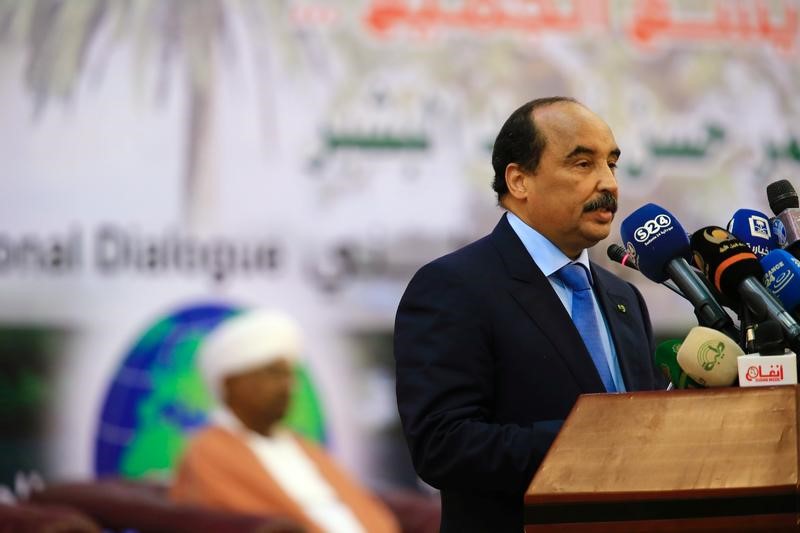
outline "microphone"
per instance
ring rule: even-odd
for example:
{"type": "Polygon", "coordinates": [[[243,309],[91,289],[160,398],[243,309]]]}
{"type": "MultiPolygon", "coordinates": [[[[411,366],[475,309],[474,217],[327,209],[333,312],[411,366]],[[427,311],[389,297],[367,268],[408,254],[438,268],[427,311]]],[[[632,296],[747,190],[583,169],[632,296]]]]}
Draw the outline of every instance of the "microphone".
{"type": "Polygon", "coordinates": [[[774,250],[759,261],[764,272],[762,281],[769,291],[780,301],[784,308],[791,311],[800,307],[800,260],[784,250],[774,250]]]}
{"type": "Polygon", "coordinates": [[[791,346],[800,346],[800,326],[778,301],[760,282],[763,275],[763,271],[758,261],[747,245],[722,228],[715,226],[708,226],[695,232],[691,239],[691,247],[694,253],[695,261],[720,293],[729,298],[742,301],[759,321],[768,318],[778,321],[783,329],[791,346]]]}
{"type": "Polygon", "coordinates": [[[682,370],[677,360],[677,354],[681,345],[681,341],[677,339],[672,339],[661,342],[657,347],[655,354],[655,360],[657,367],[659,367],[666,379],[670,381],[670,387],[676,389],[699,388],[703,388],[703,386],[695,381],[682,370]]]}
{"type": "Polygon", "coordinates": [[[670,278],[668,270],[672,265],[673,260],[677,258],[686,260],[690,257],[689,242],[685,231],[672,214],[659,206],[649,203],[636,210],[621,223],[621,233],[627,252],[633,256],[640,271],[648,278],[658,283],[662,282],[670,278]]]}
{"type": "Polygon", "coordinates": [[[780,248],[784,248],[786,245],[786,231],[782,221],[775,217],[770,218],[771,230],[776,243],[776,247],[780,248]]]}
{"type": "Polygon", "coordinates": [[[776,220],[780,221],[783,227],[785,234],[785,249],[796,256],[800,251],[800,208],[800,203],[796,191],[790,182],[784,179],[772,183],[767,186],[767,198],[771,209],[775,215],[776,220]]]}
{"type": "Polygon", "coordinates": [[[677,353],[677,361],[681,369],[690,377],[702,385],[708,387],[723,387],[732,385],[736,380],[738,373],[737,358],[745,353],[734,340],[720,332],[706,327],[698,326],[692,328],[677,353]]]}
{"type": "MultiPolygon", "coordinates": [[[[738,209],[728,223],[727,230],[747,245],[757,258],[762,258],[779,246],[776,237],[771,228],[772,224],[765,213],[750,209],[738,209]]],[[[754,344],[754,334],[755,324],[751,313],[745,305],[739,307],[740,328],[742,335],[742,345],[748,353],[755,351],[754,344]]]]}
{"type": "Polygon", "coordinates": [[[758,324],[755,331],[756,345],[760,353],[746,355],[739,357],[737,361],[739,381],[740,387],[767,386],[789,384],[797,384],[797,370],[796,353],[786,349],[783,333],[780,324],[773,320],[767,320],[758,324]]]}
{"type": "MultiPolygon", "coordinates": [[[[632,255],[627,252],[623,246],[613,243],[607,247],[607,256],[613,261],[634,270],[639,271],[638,265],[632,255]]],[[[674,283],[670,279],[660,283],[675,293],[684,298],[687,298],[674,283]]]]}
{"type": "Polygon", "coordinates": [[[613,261],[638,271],[639,269],[634,258],[627,252],[625,248],[618,244],[613,243],[607,247],[607,256],[613,261]]]}
{"type": "Polygon", "coordinates": [[[658,283],[671,279],[693,306],[699,324],[722,331],[733,337],[738,337],[738,332],[734,326],[731,319],[687,261],[690,256],[689,239],[685,231],[673,215],[661,207],[654,204],[646,204],[629,215],[621,224],[621,233],[627,252],[632,251],[640,272],[648,278],[658,283]]]}
{"type": "Polygon", "coordinates": [[[786,348],[783,333],[778,323],[773,320],[767,320],[760,323],[756,328],[755,344],[760,356],[767,356],[784,354],[786,348]]]}
{"type": "Polygon", "coordinates": [[[764,257],[777,246],[776,240],[771,230],[769,218],[761,212],[750,209],[739,209],[734,214],[728,223],[727,230],[737,238],[746,244],[758,258],[764,257]]]}

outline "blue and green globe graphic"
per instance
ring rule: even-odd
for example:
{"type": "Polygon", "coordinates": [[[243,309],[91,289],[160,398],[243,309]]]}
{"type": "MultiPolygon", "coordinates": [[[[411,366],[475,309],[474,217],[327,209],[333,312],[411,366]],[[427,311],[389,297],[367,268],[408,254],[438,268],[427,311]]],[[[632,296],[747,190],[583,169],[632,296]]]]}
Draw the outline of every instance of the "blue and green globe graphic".
{"type": "MultiPolygon", "coordinates": [[[[97,476],[150,477],[168,478],[177,462],[191,433],[206,424],[212,405],[212,398],[195,366],[195,354],[205,335],[221,322],[242,310],[224,304],[203,304],[181,309],[157,321],[145,331],[124,358],[110,385],[102,407],[95,444],[95,472],[97,476]]],[[[296,385],[285,424],[316,442],[324,442],[324,419],[307,369],[298,366],[296,385]]]]}

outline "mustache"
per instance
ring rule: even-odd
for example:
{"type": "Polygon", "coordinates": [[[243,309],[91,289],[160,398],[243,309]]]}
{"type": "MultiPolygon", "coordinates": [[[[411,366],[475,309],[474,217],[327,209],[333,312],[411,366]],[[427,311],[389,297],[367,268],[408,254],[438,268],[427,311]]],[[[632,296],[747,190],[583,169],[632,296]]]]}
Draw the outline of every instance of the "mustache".
{"type": "Polygon", "coordinates": [[[610,193],[607,192],[602,194],[601,196],[591,201],[584,205],[583,211],[586,212],[594,211],[600,209],[607,209],[613,213],[616,213],[618,206],[616,197],[610,193]]]}

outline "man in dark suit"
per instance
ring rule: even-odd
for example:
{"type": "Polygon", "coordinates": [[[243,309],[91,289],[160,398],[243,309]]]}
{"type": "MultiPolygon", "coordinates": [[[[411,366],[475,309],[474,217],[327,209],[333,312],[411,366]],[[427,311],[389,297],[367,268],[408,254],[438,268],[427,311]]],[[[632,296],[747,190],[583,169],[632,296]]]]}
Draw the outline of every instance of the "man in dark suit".
{"type": "Polygon", "coordinates": [[[615,170],[620,151],[608,126],[595,114],[573,99],[557,97],[531,101],[510,115],[496,139],[492,159],[495,175],[493,186],[506,213],[490,235],[422,267],[411,281],[398,308],[395,335],[398,408],[415,467],[422,478],[442,492],[442,532],[520,532],[523,528],[523,493],[579,394],[656,389],[665,385],[652,360],[654,346],[647,308],[636,288],[589,261],[586,249],[608,236],[617,205],[615,170]]]}

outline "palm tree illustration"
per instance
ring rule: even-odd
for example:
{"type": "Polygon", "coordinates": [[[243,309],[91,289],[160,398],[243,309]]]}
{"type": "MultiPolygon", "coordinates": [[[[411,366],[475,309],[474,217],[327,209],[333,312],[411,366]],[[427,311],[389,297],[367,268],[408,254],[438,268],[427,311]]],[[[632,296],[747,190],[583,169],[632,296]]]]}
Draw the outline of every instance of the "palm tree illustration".
{"type": "Polygon", "coordinates": [[[155,102],[165,97],[176,73],[182,90],[186,92],[185,139],[182,175],[183,198],[182,217],[189,228],[200,230],[207,223],[214,206],[215,181],[213,136],[215,104],[215,76],[222,60],[230,60],[234,54],[231,23],[234,18],[243,20],[250,34],[261,38],[270,28],[270,23],[285,13],[287,2],[275,0],[0,0],[0,39],[10,39],[24,43],[26,54],[23,83],[33,102],[34,118],[39,117],[53,99],[69,106],[74,100],[77,86],[83,78],[101,73],[110,60],[114,50],[124,43],[133,49],[134,79],[143,84],[149,66],[155,66],[156,78],[152,84],[155,102]]]}

